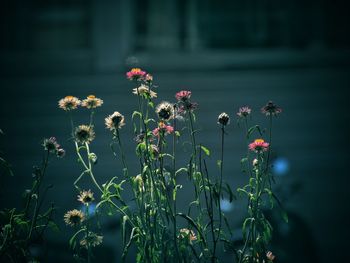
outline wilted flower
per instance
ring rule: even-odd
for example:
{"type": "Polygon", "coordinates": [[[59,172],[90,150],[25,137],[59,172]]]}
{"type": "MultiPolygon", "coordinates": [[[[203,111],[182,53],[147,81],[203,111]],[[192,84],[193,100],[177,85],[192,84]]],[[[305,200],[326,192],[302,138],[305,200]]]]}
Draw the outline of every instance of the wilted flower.
{"type": "Polygon", "coordinates": [[[55,137],[51,137],[48,139],[44,139],[43,144],[44,148],[51,153],[56,153],[57,151],[60,147],[60,146],[57,142],[55,137]]]}
{"type": "Polygon", "coordinates": [[[87,98],[82,101],[81,106],[83,107],[87,107],[85,108],[91,109],[99,107],[103,104],[103,100],[100,99],[95,97],[94,95],[89,95],[87,98]]]}
{"type": "Polygon", "coordinates": [[[275,255],[272,255],[274,254],[270,251],[268,251],[266,255],[266,258],[271,261],[273,261],[275,259],[275,255]]]}
{"type": "Polygon", "coordinates": [[[141,80],[146,76],[146,72],[141,70],[140,68],[135,68],[131,69],[128,73],[127,71],[126,75],[129,80],[141,80]]]}
{"type": "Polygon", "coordinates": [[[92,194],[91,190],[87,190],[89,191],[84,191],[80,192],[79,196],[78,194],[78,198],[77,200],[86,205],[87,205],[93,201],[94,200],[93,193],[92,194]]]}
{"type": "Polygon", "coordinates": [[[191,91],[179,91],[181,92],[177,92],[175,96],[178,101],[186,101],[190,99],[191,95],[191,91]]]}
{"type": "Polygon", "coordinates": [[[261,112],[267,116],[271,115],[275,115],[275,116],[282,112],[282,109],[275,104],[271,101],[269,101],[262,109],[261,107],[261,112]]]}
{"type": "Polygon", "coordinates": [[[229,115],[224,112],[222,113],[218,116],[218,124],[220,124],[224,126],[228,125],[230,123],[230,119],[229,115]]]}
{"type": "Polygon", "coordinates": [[[257,167],[258,165],[258,159],[255,158],[252,163],[254,167],[257,167]]]}
{"type": "Polygon", "coordinates": [[[139,135],[138,133],[134,138],[135,142],[138,144],[142,143],[144,140],[145,136],[145,132],[142,131],[139,135]]]}
{"type": "Polygon", "coordinates": [[[172,118],[174,114],[174,108],[173,104],[172,104],[168,102],[161,102],[156,108],[156,112],[159,118],[163,120],[168,120],[172,118]]]}
{"type": "Polygon", "coordinates": [[[268,147],[269,147],[269,143],[266,142],[262,139],[256,139],[255,141],[249,144],[249,150],[254,151],[258,153],[258,152],[267,151],[268,147]]]}
{"type": "Polygon", "coordinates": [[[182,228],[181,230],[180,228],[180,233],[179,237],[182,238],[187,238],[191,241],[193,241],[197,240],[197,238],[194,231],[192,230],[190,230],[186,228],[182,228]]]}
{"type": "Polygon", "coordinates": [[[239,110],[237,114],[240,118],[246,117],[251,114],[251,109],[248,107],[247,106],[239,108],[239,110]]]}
{"type": "Polygon", "coordinates": [[[112,131],[118,130],[119,129],[123,126],[125,125],[124,118],[124,116],[118,112],[117,111],[105,118],[105,123],[106,127],[112,131]]]}
{"type": "Polygon", "coordinates": [[[81,101],[77,98],[73,96],[66,96],[66,97],[60,100],[59,100],[58,104],[60,108],[66,111],[69,111],[77,108],[81,103],[81,101]]]}
{"type": "Polygon", "coordinates": [[[144,96],[152,98],[156,98],[157,97],[157,93],[153,92],[155,91],[149,90],[151,89],[147,86],[143,84],[140,84],[142,85],[137,88],[134,88],[133,90],[133,94],[137,95],[144,96]]]}
{"type": "Polygon", "coordinates": [[[156,159],[157,157],[158,159],[159,153],[159,148],[154,144],[150,144],[149,147],[151,154],[152,152],[152,157],[156,159]]]}
{"type": "Polygon", "coordinates": [[[64,216],[64,220],[67,225],[74,226],[80,225],[85,219],[84,213],[79,210],[75,209],[74,210],[68,211],[64,216]]]}
{"type": "Polygon", "coordinates": [[[74,137],[76,141],[82,144],[87,143],[89,143],[93,141],[95,137],[95,133],[92,127],[87,125],[81,125],[76,128],[74,133],[74,137]]]}
{"type": "Polygon", "coordinates": [[[64,157],[66,152],[65,151],[64,149],[60,148],[59,148],[56,153],[57,157],[62,158],[64,157]]]}
{"type": "Polygon", "coordinates": [[[154,136],[159,136],[160,131],[163,135],[170,134],[174,131],[174,128],[172,126],[168,125],[167,126],[164,122],[160,121],[162,122],[159,122],[158,127],[153,130],[152,132],[154,136]]]}
{"type": "Polygon", "coordinates": [[[145,77],[145,81],[149,83],[153,81],[153,76],[151,74],[147,73],[145,77]]]}
{"type": "Polygon", "coordinates": [[[60,158],[65,156],[65,151],[57,142],[55,137],[51,137],[48,139],[44,139],[43,143],[44,149],[53,154],[57,154],[55,155],[60,158]]]}
{"type": "Polygon", "coordinates": [[[144,185],[143,180],[141,175],[137,175],[133,180],[133,181],[135,185],[138,189],[140,192],[144,190],[144,185]]]}
{"type": "Polygon", "coordinates": [[[93,247],[97,246],[101,244],[103,239],[103,236],[100,236],[95,233],[91,232],[89,232],[88,235],[87,235],[80,241],[80,245],[85,248],[88,249],[89,247],[93,247]]]}
{"type": "Polygon", "coordinates": [[[90,161],[94,164],[96,164],[98,159],[97,155],[94,153],[90,153],[88,157],[90,161]]]}

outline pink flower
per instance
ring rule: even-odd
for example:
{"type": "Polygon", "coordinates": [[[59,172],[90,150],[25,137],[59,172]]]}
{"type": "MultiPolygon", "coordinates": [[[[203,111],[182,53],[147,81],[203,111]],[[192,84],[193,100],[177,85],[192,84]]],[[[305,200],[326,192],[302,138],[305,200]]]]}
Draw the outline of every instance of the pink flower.
{"type": "Polygon", "coordinates": [[[174,130],[174,128],[172,126],[168,125],[167,126],[164,122],[160,122],[157,128],[156,128],[152,131],[153,135],[158,137],[159,136],[159,132],[161,132],[165,135],[167,134],[171,134],[174,130]]]}
{"type": "Polygon", "coordinates": [[[265,106],[261,108],[261,112],[267,116],[273,115],[275,116],[281,113],[282,112],[282,108],[281,108],[275,104],[271,101],[269,101],[265,106]]]}
{"type": "Polygon", "coordinates": [[[237,114],[240,118],[245,117],[246,117],[251,114],[251,109],[248,107],[247,106],[239,108],[239,110],[237,114]]]}
{"type": "Polygon", "coordinates": [[[145,77],[147,73],[144,71],[143,71],[139,68],[135,68],[131,69],[128,73],[127,71],[126,75],[129,80],[141,80],[145,77]]]}
{"type": "Polygon", "coordinates": [[[254,151],[258,153],[258,152],[267,151],[268,147],[269,147],[269,143],[266,142],[262,139],[256,139],[255,141],[249,144],[249,150],[254,151]]]}
{"type": "Polygon", "coordinates": [[[191,91],[179,91],[181,92],[177,92],[175,96],[178,101],[186,101],[190,99],[191,95],[191,91]]]}

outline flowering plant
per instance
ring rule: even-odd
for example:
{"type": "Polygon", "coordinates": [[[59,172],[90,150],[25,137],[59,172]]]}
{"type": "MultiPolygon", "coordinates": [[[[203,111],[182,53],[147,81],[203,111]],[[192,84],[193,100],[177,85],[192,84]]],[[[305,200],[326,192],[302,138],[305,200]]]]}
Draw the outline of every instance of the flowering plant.
{"type": "MultiPolygon", "coordinates": [[[[137,98],[138,108],[132,114],[131,119],[134,129],[136,145],[136,155],[139,165],[139,174],[131,174],[123,146],[122,129],[128,123],[122,113],[116,111],[105,118],[105,126],[111,133],[111,148],[114,155],[121,159],[122,173],[101,184],[96,179],[94,173],[97,157],[91,150],[95,138],[94,125],[94,111],[103,104],[102,100],[91,95],[82,101],[75,97],[67,96],[59,101],[59,107],[68,112],[71,119],[71,131],[77,155],[82,171],[73,184],[79,193],[78,200],[85,206],[85,210],[69,210],[64,217],[65,222],[72,227],[78,227],[70,242],[76,256],[90,262],[93,247],[102,244],[102,232],[94,230],[94,223],[90,215],[91,200],[97,199],[95,213],[106,214],[120,213],[121,217],[123,249],[122,257],[124,261],[132,243],[137,249],[135,262],[163,262],[167,260],[174,262],[220,262],[218,249],[233,250],[235,262],[260,262],[273,261],[275,256],[267,249],[271,236],[272,228],[262,211],[266,194],[272,202],[276,199],[271,187],[272,176],[270,170],[271,135],[272,117],[280,113],[281,109],[271,102],[261,110],[270,118],[270,135],[268,143],[263,139],[256,139],[247,146],[247,156],[241,161],[249,176],[249,184],[237,190],[241,194],[246,194],[248,201],[248,215],[243,224],[244,245],[237,248],[231,240],[232,233],[230,223],[222,210],[222,201],[224,197],[232,203],[236,197],[229,184],[223,181],[224,154],[226,130],[230,122],[230,116],[224,112],[219,115],[217,121],[221,143],[218,165],[218,176],[214,177],[209,174],[207,158],[212,153],[204,144],[198,143],[195,112],[198,108],[198,104],[192,101],[192,92],[183,90],[176,93],[174,103],[164,101],[155,106],[154,101],[157,96],[152,76],[142,69],[133,69],[125,74],[128,79],[139,86],[131,91],[137,98]],[[179,176],[187,175],[189,185],[193,188],[193,198],[184,211],[178,207],[178,195],[182,188],[178,181],[179,176]],[[90,110],[90,120],[88,124],[74,125],[71,112],[80,106],[90,110]],[[189,138],[191,149],[187,157],[187,165],[179,166],[177,160],[178,146],[180,142],[189,138]],[[97,193],[80,189],[79,182],[84,177],[89,177],[97,193]],[[126,194],[124,189],[127,184],[130,188],[133,196],[131,200],[125,199],[126,194]],[[253,162],[250,151],[255,155],[253,162]],[[133,202],[134,206],[128,205],[133,202]]],[[[248,128],[248,118],[251,114],[250,107],[242,107],[237,114],[240,121],[245,123],[248,140],[254,132],[262,133],[258,125],[248,128]]]]}
{"type": "MultiPolygon", "coordinates": [[[[42,145],[44,149],[44,154],[42,163],[38,166],[34,166],[32,174],[33,182],[31,188],[24,191],[23,200],[25,205],[23,209],[15,208],[6,208],[0,211],[0,262],[37,262],[38,256],[33,253],[33,248],[38,247],[40,248],[43,244],[45,232],[49,228],[57,230],[58,228],[52,217],[56,209],[53,203],[47,205],[45,201],[45,195],[52,185],[44,186],[44,179],[50,159],[53,156],[60,158],[65,155],[65,151],[57,142],[55,137],[51,137],[47,139],[44,139],[42,145]]],[[[1,164],[8,170],[10,175],[14,176],[8,163],[1,157],[1,164]]]]}

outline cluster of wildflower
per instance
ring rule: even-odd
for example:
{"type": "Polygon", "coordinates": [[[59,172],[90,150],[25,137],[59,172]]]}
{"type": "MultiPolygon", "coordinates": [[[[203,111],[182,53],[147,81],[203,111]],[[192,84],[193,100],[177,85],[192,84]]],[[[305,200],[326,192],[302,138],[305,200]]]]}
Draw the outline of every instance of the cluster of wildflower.
{"type": "Polygon", "coordinates": [[[88,95],[86,99],[82,100],[82,101],[76,97],[72,96],[67,96],[59,100],[58,104],[60,108],[66,111],[69,111],[77,109],[80,106],[90,109],[94,109],[101,106],[103,104],[103,100],[102,100],[98,98],[94,96],[96,95],[88,95]]]}
{"type": "MultiPolygon", "coordinates": [[[[135,112],[140,114],[140,133],[134,139],[141,154],[147,151],[145,161],[157,159],[162,160],[164,141],[165,136],[172,134],[175,136],[176,119],[188,113],[190,121],[194,115],[193,111],[198,108],[198,104],[191,101],[192,92],[187,90],[181,90],[175,94],[176,103],[171,103],[167,101],[163,101],[156,106],[154,110],[158,118],[154,129],[149,130],[146,123],[154,119],[148,119],[148,107],[147,114],[143,115],[143,103],[146,99],[148,104],[153,108],[153,104],[152,99],[157,97],[157,93],[151,88],[154,88],[152,75],[139,68],[134,68],[126,73],[126,78],[131,81],[135,81],[139,85],[131,90],[133,94],[139,96],[139,103],[143,98],[140,108],[140,112],[135,112]],[[157,145],[154,141],[158,141],[157,145]]],[[[88,210],[89,206],[94,200],[94,194],[89,190],[79,192],[78,199],[87,209],[85,215],[82,211],[75,209],[67,212],[64,216],[64,220],[68,226],[80,226],[88,230],[88,210]]],[[[103,101],[92,94],[82,101],[75,97],[71,96],[67,96],[59,101],[59,107],[66,111],[70,111],[76,109],[80,106],[90,109],[94,109],[102,105],[103,101]]],[[[119,135],[119,131],[125,124],[125,116],[116,110],[104,119],[106,128],[112,132],[114,139],[118,137],[120,148],[121,146],[119,135]]],[[[92,120],[89,125],[79,125],[74,129],[73,134],[76,142],[82,144],[88,144],[92,142],[96,136],[93,127],[92,120]]],[[[255,152],[260,159],[254,159],[253,164],[253,168],[258,173],[259,162],[263,163],[263,153],[269,151],[271,145],[263,139],[255,139],[255,140],[248,145],[248,150],[255,152]]],[[[200,242],[202,238],[197,239],[196,233],[192,230],[187,228],[177,229],[175,222],[174,234],[175,246],[177,242],[190,244],[194,241],[200,242]]],[[[103,237],[91,231],[86,231],[81,239],[79,243],[81,247],[88,249],[101,244],[103,237]]],[[[147,176],[140,174],[133,178],[131,182],[136,194],[148,193],[148,185],[147,176]]],[[[275,116],[282,112],[282,109],[270,101],[260,111],[267,116],[275,116]]],[[[225,127],[230,124],[230,117],[227,113],[223,112],[217,117],[217,122],[220,126],[222,130],[222,137],[224,139],[225,127]]],[[[239,120],[246,120],[250,116],[252,111],[248,106],[240,107],[237,113],[239,120]]],[[[269,251],[266,256],[259,251],[259,255],[270,262],[274,260],[275,256],[269,251]]],[[[89,163],[94,157],[93,164],[97,161],[96,155],[88,152],[89,163]]],[[[46,149],[56,149],[60,146],[54,141],[53,145],[45,146],[46,149]]],[[[159,171],[166,173],[161,161],[159,171]]],[[[128,169],[123,160],[124,170],[128,169]]],[[[215,234],[213,230],[213,240],[216,240],[215,234]]],[[[196,169],[196,163],[191,168],[196,169]]],[[[138,126],[135,123],[135,132],[138,126]]],[[[199,234],[203,233],[197,228],[199,234]]],[[[219,232],[220,234],[221,222],[220,222],[219,232]]],[[[254,258],[256,254],[250,254],[254,258]]],[[[174,184],[175,190],[178,185],[174,184]]],[[[196,145],[194,141],[194,147],[196,150],[196,145]]],[[[89,172],[93,175],[90,168],[89,172]]],[[[215,258],[215,247],[214,254],[213,258],[215,258]]],[[[221,216],[221,207],[219,211],[221,216]]]]}
{"type": "Polygon", "coordinates": [[[46,151],[47,150],[49,153],[56,154],[57,157],[61,158],[65,156],[65,151],[57,142],[56,138],[54,137],[50,137],[48,140],[47,138],[43,140],[43,145],[46,151]]]}
{"type": "MultiPolygon", "coordinates": [[[[86,214],[80,210],[75,209],[68,211],[64,216],[64,220],[67,225],[74,227],[78,227],[79,226],[83,228],[81,229],[87,229],[82,225],[87,221],[88,217],[88,214],[86,214]]],[[[94,247],[99,245],[102,243],[103,237],[91,231],[87,231],[84,235],[80,240],[79,244],[83,248],[89,249],[89,247],[94,247]]],[[[93,192],[90,190],[84,191],[86,190],[79,192],[78,199],[76,199],[84,205],[84,206],[88,207],[94,200],[93,192]]],[[[76,235],[73,237],[76,238],[76,235]]]]}

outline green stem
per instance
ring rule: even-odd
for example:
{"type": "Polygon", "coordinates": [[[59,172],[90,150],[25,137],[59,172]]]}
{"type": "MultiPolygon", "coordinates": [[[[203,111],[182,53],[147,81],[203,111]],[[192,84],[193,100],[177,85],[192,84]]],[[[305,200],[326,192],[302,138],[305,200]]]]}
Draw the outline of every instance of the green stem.
{"type": "Polygon", "coordinates": [[[116,129],[116,136],[118,143],[121,154],[123,166],[125,172],[124,173],[125,177],[128,178],[128,167],[126,161],[124,150],[122,144],[122,142],[120,138],[120,134],[118,129],[116,129]]]}
{"type": "Polygon", "coordinates": [[[44,158],[43,165],[38,178],[36,178],[36,181],[32,190],[34,190],[31,192],[35,192],[36,196],[35,202],[34,213],[31,221],[31,225],[29,230],[29,234],[28,235],[27,240],[31,240],[30,239],[32,235],[32,232],[36,223],[39,212],[39,207],[38,205],[40,197],[40,188],[42,181],[43,178],[45,174],[48,163],[49,157],[50,152],[47,150],[44,158]]]}

